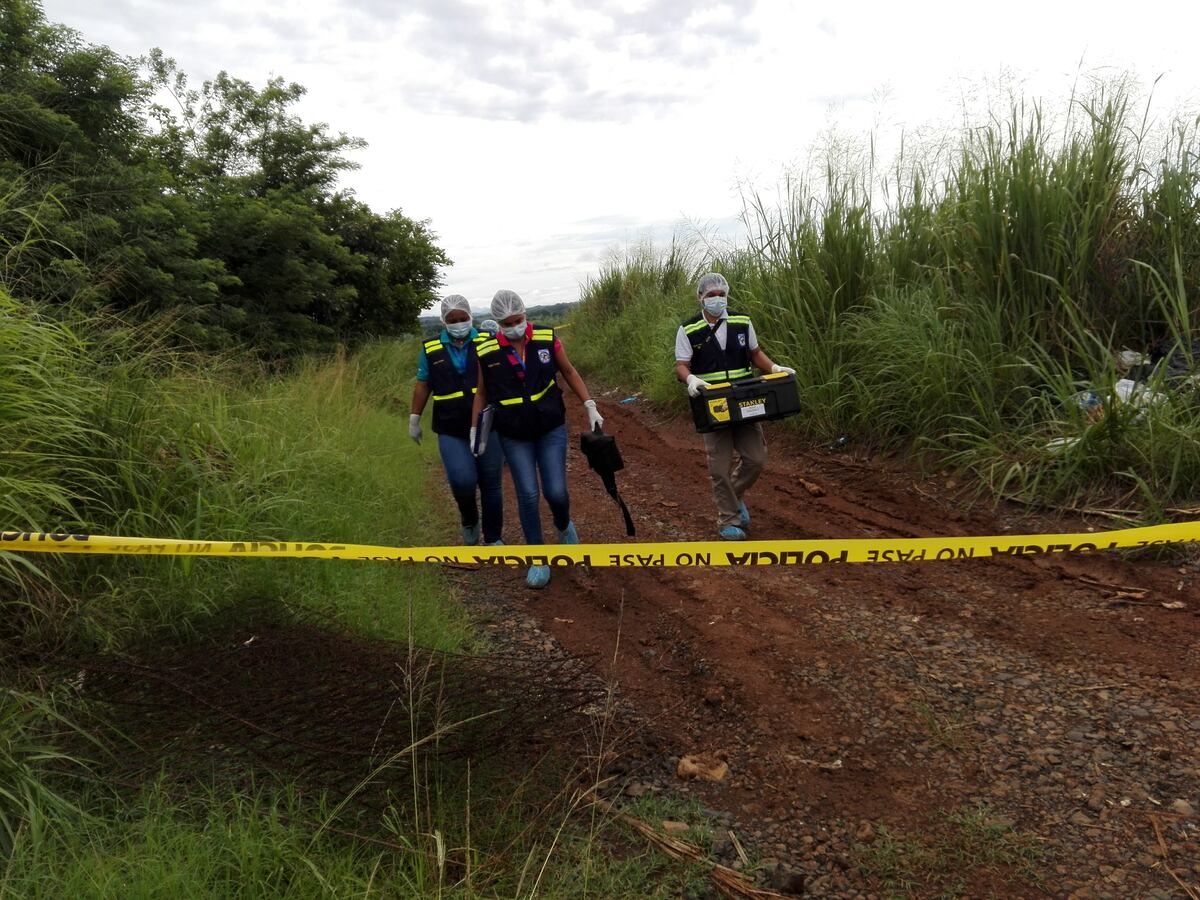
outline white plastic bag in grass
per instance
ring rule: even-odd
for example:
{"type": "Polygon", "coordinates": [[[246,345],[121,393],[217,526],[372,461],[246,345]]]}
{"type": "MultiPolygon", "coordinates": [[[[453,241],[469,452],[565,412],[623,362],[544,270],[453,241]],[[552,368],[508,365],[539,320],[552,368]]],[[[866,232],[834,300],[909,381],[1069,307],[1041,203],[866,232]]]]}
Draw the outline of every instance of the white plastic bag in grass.
{"type": "Polygon", "coordinates": [[[1121,379],[1114,384],[1114,393],[1122,402],[1141,407],[1150,406],[1161,402],[1166,399],[1166,395],[1160,392],[1149,390],[1145,384],[1138,383],[1128,379],[1121,379]]]}

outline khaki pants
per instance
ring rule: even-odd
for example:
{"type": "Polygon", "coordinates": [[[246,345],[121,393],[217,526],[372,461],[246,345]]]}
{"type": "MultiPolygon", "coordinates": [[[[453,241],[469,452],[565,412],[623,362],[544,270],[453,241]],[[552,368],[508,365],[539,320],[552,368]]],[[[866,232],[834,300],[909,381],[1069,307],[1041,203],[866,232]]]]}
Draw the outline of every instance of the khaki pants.
{"type": "Polygon", "coordinates": [[[718,528],[728,525],[740,525],[739,506],[745,493],[757,480],[767,460],[767,449],[761,423],[740,423],[727,428],[702,435],[707,453],[707,462],[718,513],[718,528]],[[733,460],[736,451],[738,461],[733,460]]]}

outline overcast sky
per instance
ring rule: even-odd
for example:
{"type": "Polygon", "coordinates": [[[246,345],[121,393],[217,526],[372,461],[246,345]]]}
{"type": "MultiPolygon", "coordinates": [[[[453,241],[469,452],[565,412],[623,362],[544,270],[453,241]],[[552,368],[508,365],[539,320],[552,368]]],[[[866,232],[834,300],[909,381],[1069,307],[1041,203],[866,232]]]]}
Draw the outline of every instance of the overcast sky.
{"type": "Polygon", "coordinates": [[[1154,107],[1162,114],[1192,106],[1200,87],[1200,3],[1151,5],[1012,0],[1006,3],[860,2],[805,4],[765,0],[565,0],[558,2],[375,0],[42,0],[47,16],[129,56],[157,46],[176,59],[196,84],[223,69],[257,84],[276,74],[309,88],[299,114],[370,142],[344,183],[379,212],[394,208],[431,223],[454,262],[444,286],[483,308],[498,287],[514,288],[530,303],[570,301],[611,250],[700,228],[719,240],[739,235],[740,186],[751,182],[770,191],[788,166],[801,165],[830,131],[864,139],[874,128],[885,148],[923,129],[961,123],[964,105],[979,110],[1000,83],[1060,102],[1079,79],[1129,72],[1147,89],[1160,75],[1154,107]]]}

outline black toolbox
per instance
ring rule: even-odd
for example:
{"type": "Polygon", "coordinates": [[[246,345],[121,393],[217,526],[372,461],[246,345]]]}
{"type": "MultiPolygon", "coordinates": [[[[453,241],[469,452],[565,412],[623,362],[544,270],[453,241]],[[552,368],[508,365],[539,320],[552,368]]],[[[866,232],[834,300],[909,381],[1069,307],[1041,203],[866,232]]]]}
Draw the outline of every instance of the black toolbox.
{"type": "Polygon", "coordinates": [[[740,422],[766,421],[788,417],[800,413],[800,406],[795,376],[787,373],[778,373],[710,385],[690,400],[694,423],[698,432],[705,433],[716,431],[740,422]]]}

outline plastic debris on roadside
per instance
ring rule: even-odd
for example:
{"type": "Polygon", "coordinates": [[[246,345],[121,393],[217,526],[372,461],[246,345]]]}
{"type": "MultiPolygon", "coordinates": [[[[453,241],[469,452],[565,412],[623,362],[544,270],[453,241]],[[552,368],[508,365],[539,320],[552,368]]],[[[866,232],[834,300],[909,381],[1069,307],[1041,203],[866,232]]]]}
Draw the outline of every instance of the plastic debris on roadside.
{"type": "Polygon", "coordinates": [[[1094,391],[1087,390],[1078,392],[1068,399],[1084,412],[1085,417],[1089,422],[1098,420],[1103,416],[1104,406],[1103,402],[1094,391]]]}
{"type": "Polygon", "coordinates": [[[1161,392],[1150,390],[1145,384],[1136,382],[1129,379],[1119,379],[1114,386],[1114,392],[1119,399],[1126,403],[1142,407],[1159,403],[1167,399],[1167,395],[1161,392]]]}
{"type": "Polygon", "coordinates": [[[1044,449],[1052,454],[1056,454],[1072,448],[1080,442],[1081,438],[1075,436],[1071,437],[1061,437],[1052,439],[1047,442],[1044,449]]]}
{"type": "Polygon", "coordinates": [[[1142,353],[1130,350],[1124,350],[1116,355],[1117,367],[1118,371],[1123,374],[1127,373],[1136,366],[1143,366],[1149,363],[1149,357],[1142,353]]]}
{"type": "MultiPolygon", "coordinates": [[[[1144,420],[1146,408],[1159,404],[1167,400],[1168,395],[1160,391],[1151,390],[1146,384],[1127,378],[1121,378],[1114,383],[1110,397],[1114,404],[1131,406],[1139,410],[1132,419],[1134,425],[1144,420]]],[[[1093,390],[1082,390],[1068,397],[1068,401],[1082,411],[1085,419],[1089,425],[1098,422],[1104,417],[1106,408],[1105,397],[1093,390]]],[[[1063,452],[1079,443],[1081,437],[1075,436],[1053,438],[1044,445],[1044,449],[1053,454],[1063,452]]],[[[1132,356],[1132,351],[1124,351],[1132,356]]],[[[1141,365],[1135,361],[1134,365],[1141,365]]]]}
{"type": "MultiPolygon", "coordinates": [[[[1134,425],[1145,421],[1148,409],[1166,402],[1170,396],[1200,389],[1200,340],[1186,344],[1174,339],[1165,339],[1155,344],[1150,354],[1127,349],[1112,354],[1117,373],[1122,376],[1114,383],[1110,392],[1093,388],[1079,391],[1069,397],[1067,402],[1081,411],[1088,425],[1098,422],[1106,414],[1106,405],[1127,406],[1136,410],[1130,420],[1134,425]],[[1151,379],[1160,390],[1151,389],[1148,383],[1151,379]]],[[[1053,438],[1043,446],[1048,453],[1060,453],[1078,444],[1081,439],[1078,435],[1053,438]]]]}

